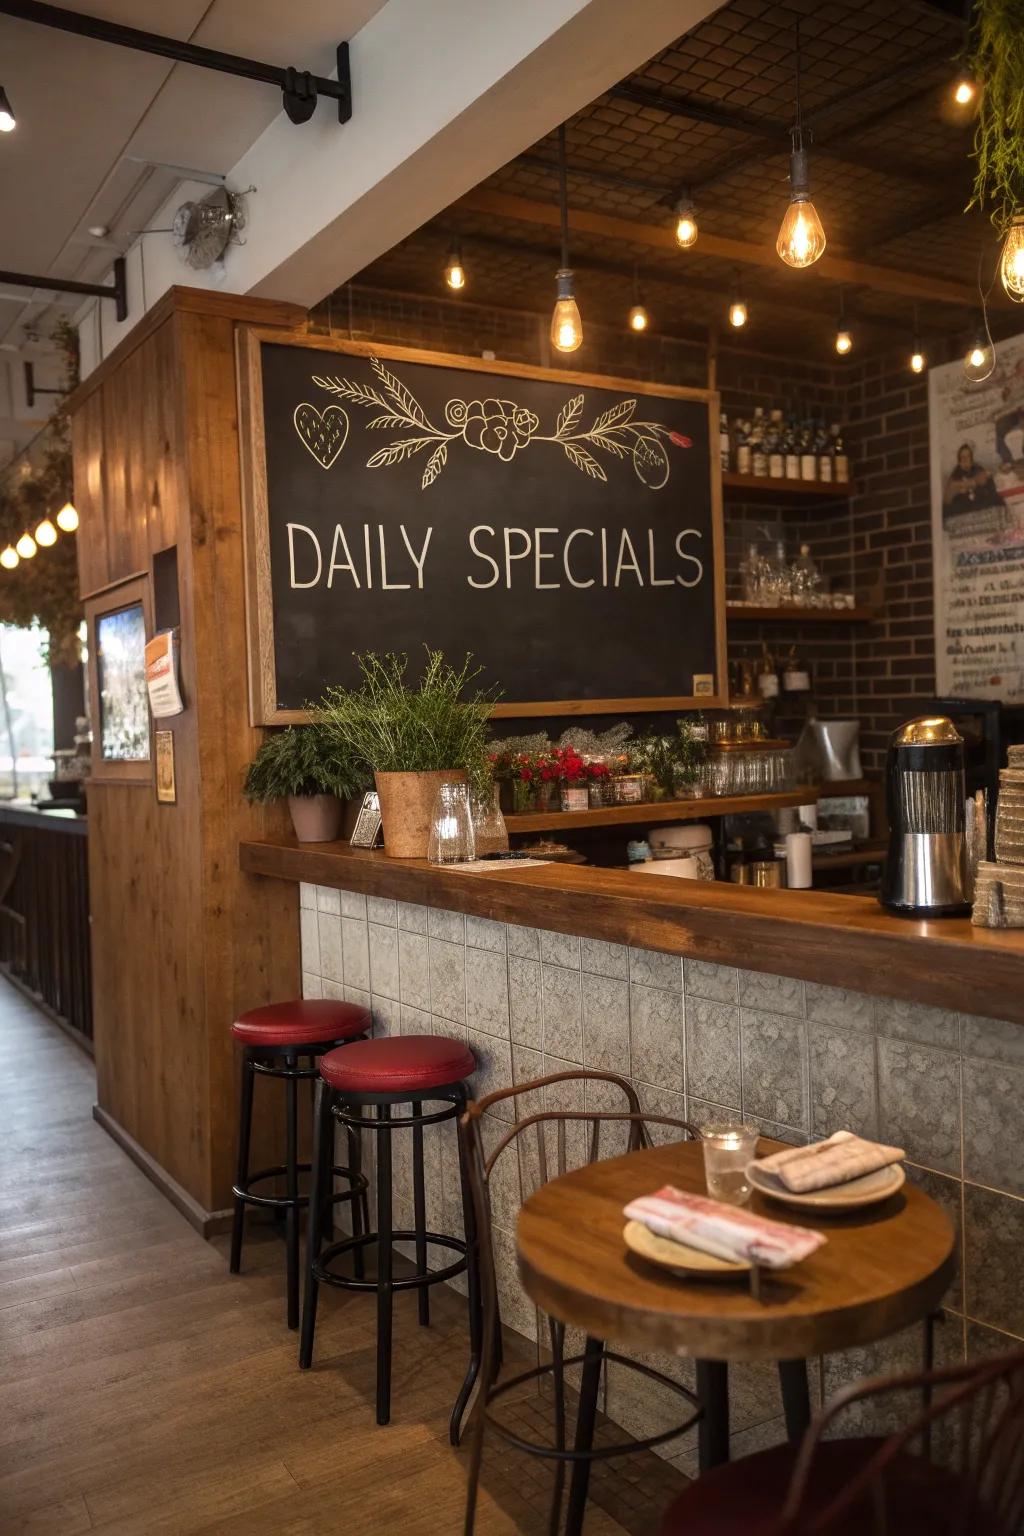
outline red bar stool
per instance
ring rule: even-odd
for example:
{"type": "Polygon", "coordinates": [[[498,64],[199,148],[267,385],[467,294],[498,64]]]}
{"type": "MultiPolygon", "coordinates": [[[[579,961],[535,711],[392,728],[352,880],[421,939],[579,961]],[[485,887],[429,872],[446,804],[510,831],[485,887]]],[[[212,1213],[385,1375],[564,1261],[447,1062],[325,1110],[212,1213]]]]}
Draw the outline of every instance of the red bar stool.
{"type": "Polygon", "coordinates": [[[393,1296],[396,1291],[417,1290],[420,1326],[429,1324],[429,1287],[467,1271],[471,1357],[467,1376],[451,1414],[451,1442],[458,1444],[461,1418],[479,1367],[482,1321],[476,1263],[471,1261],[472,1215],[464,1169],[462,1183],[466,1239],[427,1231],[423,1157],[423,1127],[458,1118],[467,1103],[466,1079],[477,1069],[472,1050],[459,1040],[427,1035],[405,1035],[359,1042],[321,1058],[315,1117],[313,1182],[310,1199],[303,1316],[299,1363],[303,1369],[312,1364],[319,1284],[325,1283],[342,1289],[377,1292],[377,1368],[376,1417],[379,1425],[390,1419],[393,1296]],[[377,1231],[365,1231],[323,1247],[323,1209],[319,1199],[336,1122],[358,1132],[363,1129],[376,1135],[377,1231]],[[412,1132],[414,1228],[410,1231],[393,1228],[391,1135],[412,1132]],[[356,1267],[363,1250],[373,1244],[377,1253],[376,1279],[340,1273],[329,1266],[350,1251],[356,1267]],[[416,1257],[414,1274],[394,1277],[392,1246],[395,1241],[414,1241],[416,1257]],[[427,1266],[427,1250],[433,1244],[459,1256],[445,1267],[431,1271],[427,1266]],[[442,1110],[424,1114],[423,1101],[446,1103],[442,1110]],[[409,1104],[412,1113],[394,1117],[393,1108],[409,1104]],[[362,1107],[375,1106],[375,1118],[362,1118],[362,1107]]]}
{"type": "MultiPolygon", "coordinates": [[[[371,1029],[371,1015],[367,1009],[340,1000],[296,1000],[263,1006],[244,1013],[232,1024],[232,1033],[243,1047],[237,1174],[233,1188],[234,1212],[229,1269],[233,1274],[240,1271],[246,1205],[286,1212],[287,1323],[290,1329],[299,1327],[299,1211],[309,1200],[298,1192],[299,1174],[310,1171],[311,1164],[297,1161],[298,1082],[318,1080],[318,1061],[322,1054],[365,1037],[371,1029]],[[249,1173],[253,1097],[256,1074],[283,1080],[286,1084],[286,1159],[283,1165],[249,1173]],[[287,1193],[283,1196],[252,1193],[252,1185],[284,1175],[287,1193]],[[299,1058],[308,1058],[308,1065],[299,1066],[299,1058]]],[[[333,1173],[348,1180],[350,1187],[335,1194],[330,1187],[317,1196],[329,1207],[338,1202],[352,1201],[354,1229],[368,1229],[367,1182],[361,1171],[359,1136],[349,1133],[350,1166],[333,1168],[333,1173]]]]}

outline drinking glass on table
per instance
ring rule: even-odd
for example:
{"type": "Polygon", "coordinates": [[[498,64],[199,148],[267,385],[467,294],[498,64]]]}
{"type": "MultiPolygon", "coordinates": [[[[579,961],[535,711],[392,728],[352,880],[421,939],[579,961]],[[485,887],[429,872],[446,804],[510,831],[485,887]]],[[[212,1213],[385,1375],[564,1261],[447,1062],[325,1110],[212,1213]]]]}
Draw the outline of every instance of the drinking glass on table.
{"type": "Polygon", "coordinates": [[[702,1128],[702,1141],[707,1191],[710,1197],[730,1204],[743,1205],[750,1197],[751,1187],[747,1174],[747,1166],[754,1157],[758,1133],[757,1128],[743,1123],[717,1122],[702,1128]]]}

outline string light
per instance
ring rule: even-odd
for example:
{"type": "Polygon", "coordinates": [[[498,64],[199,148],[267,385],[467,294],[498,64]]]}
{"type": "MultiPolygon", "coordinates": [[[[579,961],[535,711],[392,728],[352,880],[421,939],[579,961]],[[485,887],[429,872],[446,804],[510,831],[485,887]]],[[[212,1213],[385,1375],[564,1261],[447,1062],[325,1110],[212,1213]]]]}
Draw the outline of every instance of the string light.
{"type": "Polygon", "coordinates": [[[16,127],[16,119],[5,90],[0,86],[0,132],[9,133],[16,127]]]}
{"type": "Polygon", "coordinates": [[[563,123],[558,129],[560,210],[561,220],[561,265],[556,275],[557,295],[551,321],[550,338],[552,346],[561,352],[571,352],[579,349],[583,339],[583,330],[579,309],[574,295],[573,272],[569,265],[568,226],[568,213],[566,181],[565,127],[563,123]]]}
{"type": "Polygon", "coordinates": [[[698,227],[693,202],[688,194],[683,194],[679,199],[676,206],[677,220],[675,234],[676,241],[681,248],[688,249],[694,245],[698,237],[698,227]]]}
{"type": "Polygon", "coordinates": [[[18,555],[22,560],[27,560],[32,558],[36,553],[37,546],[31,535],[26,531],[17,542],[15,548],[18,555]]]}
{"type": "Polygon", "coordinates": [[[0,552],[0,564],[4,569],[11,570],[15,568],[19,563],[19,555],[13,547],[9,545],[0,552]]]}
{"type": "Polygon", "coordinates": [[[36,544],[42,547],[52,547],[58,540],[58,531],[54,524],[49,518],[45,518],[37,527],[34,535],[36,544]]]}
{"type": "Polygon", "coordinates": [[[68,500],[56,515],[57,526],[64,532],[74,532],[79,527],[79,514],[72,502],[68,500]]]}
{"type": "Polygon", "coordinates": [[[776,247],[778,255],[787,264],[795,268],[804,268],[814,263],[825,251],[826,239],[821,221],[809,196],[808,154],[804,143],[800,89],[800,34],[798,17],[796,29],[795,66],[795,121],[791,133],[790,178],[791,200],[780,227],[776,247]]]}
{"type": "Polygon", "coordinates": [[[445,270],[445,280],[449,288],[455,291],[462,290],[466,284],[466,274],[462,260],[460,247],[457,243],[453,243],[449,250],[445,270]]]}
{"type": "Polygon", "coordinates": [[[1010,299],[1016,302],[1024,302],[1024,214],[1018,213],[1014,217],[1003,246],[1000,262],[1000,276],[1004,290],[1010,299]]]}

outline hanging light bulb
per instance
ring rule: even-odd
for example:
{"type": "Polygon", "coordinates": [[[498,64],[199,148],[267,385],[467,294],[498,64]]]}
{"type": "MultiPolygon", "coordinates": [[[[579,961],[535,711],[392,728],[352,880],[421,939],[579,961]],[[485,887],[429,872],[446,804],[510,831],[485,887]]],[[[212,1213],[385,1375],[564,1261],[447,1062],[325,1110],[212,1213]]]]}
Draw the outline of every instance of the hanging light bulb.
{"type": "Polygon", "coordinates": [[[634,263],[633,278],[633,304],[628,313],[628,323],[631,330],[638,333],[647,330],[650,322],[650,317],[641,299],[637,265],[634,263]]]}
{"type": "Polygon", "coordinates": [[[676,241],[681,248],[688,249],[694,245],[698,237],[698,227],[693,202],[688,194],[683,194],[679,199],[676,205],[677,221],[675,233],[676,241]]]}
{"type": "Polygon", "coordinates": [[[826,238],[819,216],[809,196],[808,154],[804,144],[800,89],[800,34],[798,17],[796,29],[795,68],[795,121],[791,133],[790,178],[790,203],[780,226],[776,248],[781,259],[793,268],[805,268],[817,260],[825,250],[826,238]]]}
{"type": "Polygon", "coordinates": [[[13,547],[9,545],[0,552],[0,564],[4,569],[11,570],[15,568],[19,563],[19,555],[13,547]]]}
{"type": "Polygon", "coordinates": [[[48,518],[44,518],[35,531],[35,541],[37,545],[44,547],[51,547],[57,542],[58,532],[53,522],[48,518]]]}
{"type": "Polygon", "coordinates": [[[922,347],[919,329],[918,309],[915,304],[914,317],[914,324],[913,347],[909,362],[910,370],[916,374],[921,374],[926,370],[927,360],[922,347]]]}
{"type": "Polygon", "coordinates": [[[561,124],[558,131],[559,161],[559,187],[561,226],[561,266],[556,275],[557,297],[552,316],[550,332],[551,343],[559,352],[571,352],[579,349],[583,339],[582,322],[573,289],[573,272],[569,265],[568,226],[568,212],[566,182],[565,125],[561,124]]]}
{"type": "Polygon", "coordinates": [[[5,90],[0,86],[0,132],[9,133],[16,127],[16,120],[5,90]]]}
{"type": "Polygon", "coordinates": [[[1014,217],[1003,246],[1000,263],[1000,274],[1003,287],[1008,296],[1015,302],[1024,302],[1024,214],[1018,213],[1014,217]]]}
{"type": "Polygon", "coordinates": [[[995,350],[988,331],[987,324],[983,319],[979,324],[965,355],[963,363],[963,370],[966,377],[973,382],[983,382],[992,374],[995,364],[995,350]]]}
{"type": "Polygon", "coordinates": [[[977,87],[975,81],[965,71],[961,71],[955,80],[952,93],[954,103],[961,108],[973,103],[977,93],[977,87]]]}
{"type": "Polygon", "coordinates": [[[852,334],[847,324],[845,314],[845,300],[844,291],[841,287],[840,294],[839,315],[834,342],[835,350],[839,355],[844,356],[851,352],[853,344],[852,334]]]}
{"type": "Polygon", "coordinates": [[[445,270],[445,279],[449,288],[456,291],[463,289],[466,284],[466,275],[462,260],[460,246],[454,242],[449,249],[445,270]]]}
{"type": "Polygon", "coordinates": [[[79,527],[79,514],[72,502],[68,500],[56,515],[57,526],[64,532],[74,532],[79,527]]]}
{"type": "Polygon", "coordinates": [[[20,558],[24,560],[30,559],[35,555],[37,546],[31,535],[26,531],[19,539],[15,547],[17,553],[20,558]]]}
{"type": "Polygon", "coordinates": [[[748,311],[746,303],[740,297],[734,297],[729,305],[728,317],[730,325],[737,329],[742,328],[748,321],[748,311]]]}

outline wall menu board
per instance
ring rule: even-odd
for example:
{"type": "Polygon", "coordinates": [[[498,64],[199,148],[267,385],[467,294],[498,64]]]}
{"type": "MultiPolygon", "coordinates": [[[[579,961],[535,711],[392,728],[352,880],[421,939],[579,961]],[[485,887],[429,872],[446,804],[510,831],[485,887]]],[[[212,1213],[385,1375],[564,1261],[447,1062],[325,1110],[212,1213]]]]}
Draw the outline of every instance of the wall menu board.
{"type": "Polygon", "coordinates": [[[248,330],[239,334],[251,702],[254,724],[300,720],[327,684],[356,682],[355,651],[407,651],[414,664],[427,644],[459,662],[468,650],[504,695],[496,713],[518,715],[690,707],[721,702],[725,689],[724,588],[716,397],[706,392],[525,368],[325,338],[248,330]]]}

